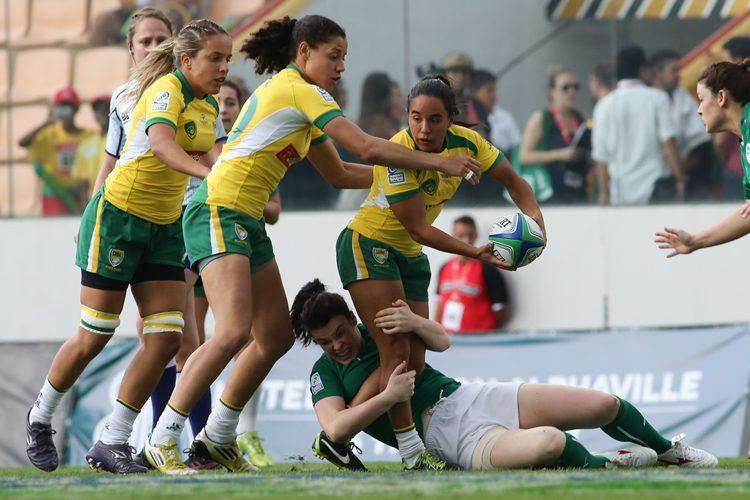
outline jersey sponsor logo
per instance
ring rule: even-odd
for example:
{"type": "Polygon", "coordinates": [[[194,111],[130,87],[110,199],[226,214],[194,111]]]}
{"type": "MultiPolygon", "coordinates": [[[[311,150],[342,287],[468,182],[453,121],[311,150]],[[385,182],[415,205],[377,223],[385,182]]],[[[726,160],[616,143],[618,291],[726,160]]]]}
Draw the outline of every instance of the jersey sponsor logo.
{"type": "Polygon", "coordinates": [[[745,149],[746,159],[747,162],[750,163],[750,143],[749,141],[746,145],[745,149]]]}
{"type": "Polygon", "coordinates": [[[171,93],[168,91],[163,91],[155,97],[152,108],[152,111],[166,111],[169,105],[171,97],[171,93]]]}
{"type": "Polygon", "coordinates": [[[405,181],[405,174],[404,170],[388,167],[388,184],[394,185],[403,184],[405,181]]]}
{"type": "Polygon", "coordinates": [[[428,194],[431,195],[435,194],[435,193],[437,189],[437,184],[435,180],[433,179],[429,179],[425,181],[425,182],[421,184],[421,188],[428,194]]]}
{"type": "Polygon", "coordinates": [[[372,247],[372,255],[376,262],[380,264],[385,264],[388,258],[389,254],[388,249],[376,247],[372,247]]]}
{"type": "Polygon", "coordinates": [[[323,98],[325,102],[330,103],[334,102],[334,98],[325,90],[318,86],[314,85],[313,86],[323,98]]]}
{"type": "Polygon", "coordinates": [[[288,169],[292,164],[301,159],[299,154],[292,144],[289,144],[275,155],[283,165],[288,169]]]}
{"type": "Polygon", "coordinates": [[[246,228],[245,228],[241,225],[235,222],[234,229],[237,236],[240,240],[246,240],[248,236],[248,232],[246,228]]]}
{"type": "Polygon", "coordinates": [[[110,263],[113,267],[117,267],[123,262],[125,255],[125,251],[121,249],[111,248],[108,254],[108,259],[110,263]]]}
{"type": "Polygon", "coordinates": [[[186,135],[191,139],[195,139],[195,138],[197,134],[197,126],[195,122],[191,120],[190,122],[185,123],[184,128],[186,135]]]}
{"type": "Polygon", "coordinates": [[[316,372],[312,374],[310,381],[311,384],[310,388],[312,395],[315,395],[324,389],[324,385],[320,376],[319,373],[316,372]]]}

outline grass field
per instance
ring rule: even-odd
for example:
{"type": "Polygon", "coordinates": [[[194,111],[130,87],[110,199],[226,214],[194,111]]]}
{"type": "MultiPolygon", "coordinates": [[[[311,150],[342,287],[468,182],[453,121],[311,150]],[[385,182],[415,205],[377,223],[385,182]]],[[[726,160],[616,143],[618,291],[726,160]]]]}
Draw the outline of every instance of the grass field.
{"type": "Polygon", "coordinates": [[[109,500],[123,498],[175,498],[190,495],[205,497],[238,498],[243,497],[276,499],[293,497],[378,499],[419,497],[424,498],[481,498],[528,499],[551,498],[555,500],[576,499],[723,499],[750,499],[750,463],[745,459],[722,459],[718,468],[711,470],[696,470],[659,467],[637,471],[632,470],[562,471],[558,470],[479,472],[403,473],[397,463],[372,463],[369,473],[345,473],[323,463],[280,464],[259,474],[238,475],[202,473],[188,478],[173,478],[152,474],[136,477],[115,476],[82,468],[64,468],[49,475],[33,469],[0,469],[0,498],[99,498],[109,500]]]}

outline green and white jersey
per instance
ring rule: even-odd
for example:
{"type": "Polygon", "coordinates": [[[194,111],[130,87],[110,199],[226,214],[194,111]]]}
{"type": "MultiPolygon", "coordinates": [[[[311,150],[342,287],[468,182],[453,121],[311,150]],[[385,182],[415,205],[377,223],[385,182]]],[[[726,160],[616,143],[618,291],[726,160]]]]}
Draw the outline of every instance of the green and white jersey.
{"type": "MultiPolygon", "coordinates": [[[[328,397],[339,396],[348,405],[369,376],[374,371],[380,366],[379,354],[376,343],[361,323],[358,327],[362,335],[364,342],[357,358],[345,366],[323,354],[315,364],[310,377],[310,387],[313,404],[328,397]]],[[[445,375],[426,364],[422,373],[416,378],[414,395],[411,402],[414,421],[420,436],[424,439],[421,415],[428,408],[436,403],[440,398],[449,396],[460,386],[459,382],[445,375]]],[[[396,448],[397,443],[387,414],[383,414],[363,431],[379,441],[396,448]]]]}
{"type": "Polygon", "coordinates": [[[743,115],[741,121],[741,129],[742,139],[740,155],[742,163],[744,175],[743,176],[743,188],[745,200],[750,199],[750,102],[744,106],[743,115]]]}

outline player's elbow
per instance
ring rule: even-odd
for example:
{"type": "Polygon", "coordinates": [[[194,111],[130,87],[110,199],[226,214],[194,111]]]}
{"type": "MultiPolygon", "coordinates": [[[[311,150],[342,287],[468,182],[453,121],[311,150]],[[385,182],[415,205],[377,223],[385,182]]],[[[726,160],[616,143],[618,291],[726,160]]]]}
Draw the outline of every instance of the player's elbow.
{"type": "Polygon", "coordinates": [[[429,227],[425,225],[418,225],[414,226],[407,226],[406,228],[408,233],[412,239],[416,242],[421,245],[425,245],[429,246],[429,240],[428,235],[429,231],[429,227]]]}
{"type": "Polygon", "coordinates": [[[443,352],[447,350],[451,347],[451,342],[450,338],[446,332],[435,345],[433,350],[436,352],[443,352]]]}
{"type": "Polygon", "coordinates": [[[365,140],[357,143],[352,153],[361,161],[367,164],[374,164],[378,161],[379,157],[378,139],[377,139],[368,135],[365,140]]]}
{"type": "Polygon", "coordinates": [[[334,442],[340,444],[346,443],[349,438],[346,432],[334,423],[333,425],[323,426],[323,429],[328,438],[334,442]]]}

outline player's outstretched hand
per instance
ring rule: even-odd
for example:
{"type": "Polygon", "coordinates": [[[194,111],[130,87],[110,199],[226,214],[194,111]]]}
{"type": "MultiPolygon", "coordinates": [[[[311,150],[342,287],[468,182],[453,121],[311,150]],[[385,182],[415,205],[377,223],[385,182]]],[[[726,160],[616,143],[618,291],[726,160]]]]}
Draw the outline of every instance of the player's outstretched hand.
{"type": "Polygon", "coordinates": [[[481,176],[481,164],[473,158],[466,156],[456,156],[443,158],[442,164],[439,170],[447,175],[466,178],[465,179],[470,183],[474,185],[478,183],[481,176]]]}
{"type": "Polygon", "coordinates": [[[398,299],[392,303],[392,307],[381,310],[377,312],[374,321],[376,326],[382,329],[383,332],[389,335],[401,333],[410,333],[416,330],[418,321],[418,317],[413,313],[405,301],[398,299]]]}
{"type": "Polygon", "coordinates": [[[492,250],[493,246],[492,244],[488,244],[481,247],[477,248],[477,253],[474,257],[479,260],[506,271],[514,271],[518,268],[509,265],[496,257],[492,250]]]}
{"type": "Polygon", "coordinates": [[[416,372],[414,370],[406,371],[407,363],[403,360],[394,370],[390,376],[387,386],[384,392],[388,394],[394,404],[407,401],[412,397],[414,393],[416,372]]]}
{"type": "Polygon", "coordinates": [[[665,227],[664,231],[656,232],[654,242],[657,243],[659,249],[672,250],[667,255],[667,259],[680,254],[689,254],[695,250],[694,245],[694,237],[689,233],[683,230],[665,227]]]}

